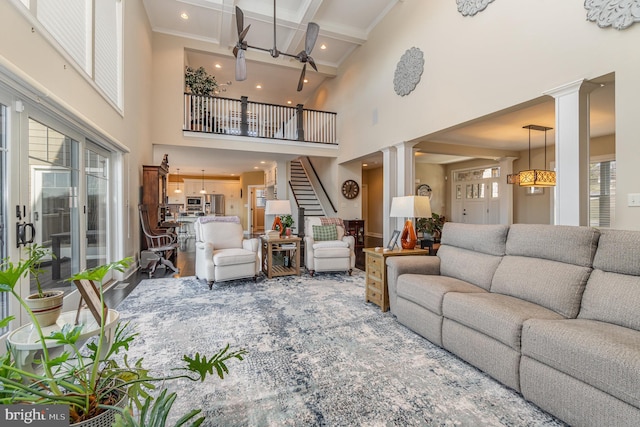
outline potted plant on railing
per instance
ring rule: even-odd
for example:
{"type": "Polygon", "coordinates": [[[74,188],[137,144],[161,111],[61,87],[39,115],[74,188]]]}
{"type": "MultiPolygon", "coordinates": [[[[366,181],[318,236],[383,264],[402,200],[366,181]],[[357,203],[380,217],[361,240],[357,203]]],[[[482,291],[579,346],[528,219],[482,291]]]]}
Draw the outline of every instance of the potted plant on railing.
{"type": "MultiPolygon", "coordinates": [[[[232,358],[243,360],[244,350],[229,351],[229,345],[211,357],[202,356],[197,352],[194,357],[185,355],[181,358],[185,366],[175,369],[179,372],[171,376],[153,377],[142,366],[142,359],[131,364],[125,355],[137,334],[128,323],[118,323],[112,334],[107,331],[107,316],[102,316],[96,338],[83,349],[80,342],[84,326],[67,324],[59,328],[54,328],[50,335],[45,336],[43,327],[15,288],[20,278],[27,275],[37,258],[36,254],[15,264],[7,260],[3,260],[0,275],[0,292],[10,293],[28,314],[32,321],[31,328],[39,347],[38,352],[40,359],[36,369],[21,364],[20,350],[11,343],[11,334],[8,340],[8,351],[0,357],[0,404],[68,404],[71,425],[88,425],[91,421],[99,425],[110,425],[117,419],[118,426],[164,426],[167,414],[176,397],[174,392],[168,395],[164,389],[155,398],[151,393],[155,383],[178,378],[185,378],[195,381],[202,381],[215,370],[221,380],[228,371],[226,362],[232,358]],[[66,351],[55,357],[51,356],[50,347],[63,346],[66,351]]],[[[102,281],[107,272],[114,270],[122,271],[130,265],[131,259],[127,258],[76,274],[68,280],[88,280],[96,284],[101,307],[104,303],[102,281]]],[[[193,410],[181,418],[176,426],[193,420],[191,425],[199,425],[204,417],[195,418],[201,410],[193,410]]],[[[0,328],[8,326],[14,316],[10,316],[0,320],[0,328]]]]}
{"type": "Polygon", "coordinates": [[[429,234],[436,243],[440,241],[442,229],[446,220],[445,215],[440,215],[436,213],[432,213],[432,216],[429,218],[421,218],[417,219],[416,224],[417,231],[429,234]]]}
{"type": "Polygon", "coordinates": [[[44,258],[48,256],[54,257],[50,249],[44,247],[37,244],[34,244],[26,247],[29,259],[33,261],[29,263],[29,272],[31,276],[36,282],[37,292],[28,296],[25,301],[38,320],[39,324],[44,327],[55,324],[62,310],[64,295],[64,291],[58,290],[51,290],[43,291],[39,276],[44,272],[41,268],[41,263],[44,258]]]}

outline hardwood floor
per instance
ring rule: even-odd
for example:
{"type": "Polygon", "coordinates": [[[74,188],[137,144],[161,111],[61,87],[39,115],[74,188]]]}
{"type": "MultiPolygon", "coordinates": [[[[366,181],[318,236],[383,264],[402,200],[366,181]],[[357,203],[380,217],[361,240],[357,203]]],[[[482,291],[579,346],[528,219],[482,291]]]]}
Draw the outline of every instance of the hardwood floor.
{"type": "MultiPolygon", "coordinates": [[[[130,294],[141,281],[149,278],[148,272],[139,270],[122,282],[117,282],[109,287],[105,293],[105,301],[108,307],[112,308],[116,308],[124,298],[130,294]]],[[[173,273],[168,269],[157,269],[152,278],[174,277],[175,278],[193,276],[195,275],[195,250],[192,246],[185,251],[178,251],[176,266],[179,270],[179,273],[173,273]]]]}

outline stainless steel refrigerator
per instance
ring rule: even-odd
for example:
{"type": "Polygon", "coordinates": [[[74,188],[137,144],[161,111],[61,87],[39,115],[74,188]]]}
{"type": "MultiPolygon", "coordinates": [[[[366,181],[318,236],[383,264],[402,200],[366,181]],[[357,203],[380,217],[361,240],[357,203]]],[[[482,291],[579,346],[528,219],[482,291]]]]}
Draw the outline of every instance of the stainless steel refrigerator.
{"type": "Polygon", "coordinates": [[[225,214],[225,208],[224,195],[220,194],[206,194],[205,197],[205,212],[215,215],[224,216],[225,214]]]}

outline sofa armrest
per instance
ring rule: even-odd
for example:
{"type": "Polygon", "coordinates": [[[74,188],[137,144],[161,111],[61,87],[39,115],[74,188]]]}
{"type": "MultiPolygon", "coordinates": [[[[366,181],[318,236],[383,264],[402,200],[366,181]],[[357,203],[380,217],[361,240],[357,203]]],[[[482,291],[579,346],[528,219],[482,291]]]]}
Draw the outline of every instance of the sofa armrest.
{"type": "Polygon", "coordinates": [[[250,239],[246,239],[242,240],[243,248],[247,250],[251,250],[253,252],[258,252],[259,246],[259,240],[256,238],[252,238],[250,239]]]}
{"type": "Polygon", "coordinates": [[[342,239],[342,241],[346,242],[349,246],[352,252],[353,250],[354,252],[355,244],[355,240],[354,236],[350,235],[345,235],[342,239]]]}
{"type": "Polygon", "coordinates": [[[398,256],[396,257],[388,257],[386,260],[386,273],[390,306],[392,313],[395,310],[397,282],[399,275],[405,274],[440,275],[440,258],[436,256],[398,256]]]}

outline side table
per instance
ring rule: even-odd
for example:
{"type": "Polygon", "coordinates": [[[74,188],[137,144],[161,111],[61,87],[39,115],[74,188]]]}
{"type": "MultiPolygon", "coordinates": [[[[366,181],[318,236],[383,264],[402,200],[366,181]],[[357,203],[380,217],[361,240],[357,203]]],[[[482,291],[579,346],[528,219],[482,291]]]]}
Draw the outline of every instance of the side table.
{"type": "Polygon", "coordinates": [[[366,255],[366,260],[365,301],[374,303],[379,306],[384,313],[389,309],[389,304],[388,287],[386,269],[386,258],[392,256],[423,255],[429,255],[430,251],[427,249],[403,249],[387,250],[383,248],[366,248],[362,250],[366,255]]]}
{"type": "Polygon", "coordinates": [[[261,235],[262,267],[263,273],[270,279],[277,276],[294,275],[300,275],[300,246],[301,238],[294,236],[279,238],[267,238],[261,235]],[[280,253],[283,255],[283,262],[274,262],[274,254],[280,253]],[[284,262],[286,257],[290,260],[288,264],[284,262]]]}

